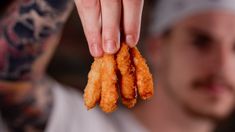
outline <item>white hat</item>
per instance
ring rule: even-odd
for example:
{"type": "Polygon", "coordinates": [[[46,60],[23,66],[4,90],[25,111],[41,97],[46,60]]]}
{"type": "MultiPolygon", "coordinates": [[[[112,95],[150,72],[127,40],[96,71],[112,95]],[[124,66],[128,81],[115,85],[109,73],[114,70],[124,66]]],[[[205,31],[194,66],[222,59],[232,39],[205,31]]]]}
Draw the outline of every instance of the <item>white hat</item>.
{"type": "Polygon", "coordinates": [[[152,35],[153,33],[159,35],[162,33],[171,26],[178,21],[179,21],[186,17],[203,11],[214,10],[226,10],[231,11],[235,13],[235,0],[159,0],[159,2],[156,2],[157,6],[155,8],[153,15],[153,19],[150,31],[152,35]]]}

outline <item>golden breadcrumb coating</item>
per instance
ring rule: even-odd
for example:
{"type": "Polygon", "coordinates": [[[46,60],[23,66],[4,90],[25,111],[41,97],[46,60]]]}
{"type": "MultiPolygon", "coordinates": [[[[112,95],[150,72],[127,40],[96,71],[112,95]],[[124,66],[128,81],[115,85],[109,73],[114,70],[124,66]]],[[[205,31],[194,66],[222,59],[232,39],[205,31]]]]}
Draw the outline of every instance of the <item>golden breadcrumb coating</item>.
{"type": "Polygon", "coordinates": [[[129,52],[129,48],[127,44],[123,43],[121,46],[121,48],[117,54],[117,58],[116,58],[118,70],[120,71],[120,79],[119,77],[120,84],[119,82],[120,91],[122,99],[122,102],[126,107],[131,108],[136,104],[137,100],[137,89],[135,81],[135,68],[132,63],[131,56],[129,52]]]}
{"type": "Polygon", "coordinates": [[[130,50],[133,57],[134,63],[136,70],[136,76],[137,82],[138,92],[141,98],[141,99],[145,100],[149,98],[154,94],[154,90],[153,83],[152,74],[151,74],[147,65],[144,58],[142,56],[136,47],[132,48],[130,50]]]}
{"type": "Polygon", "coordinates": [[[114,56],[115,55],[111,55],[105,54],[102,59],[102,68],[101,72],[102,76],[101,89],[101,95],[100,106],[103,111],[107,113],[112,112],[117,108],[118,95],[117,86],[117,77],[116,73],[117,69],[116,62],[114,56]]]}
{"type": "Polygon", "coordinates": [[[86,107],[89,109],[93,108],[100,99],[101,91],[101,73],[100,73],[102,62],[101,58],[95,58],[95,59],[91,67],[91,69],[88,75],[88,81],[86,87],[84,91],[84,99],[86,107]]]}
{"type": "Polygon", "coordinates": [[[118,88],[120,88],[120,91],[122,102],[126,107],[130,108],[134,107],[137,102],[137,90],[141,99],[145,100],[151,97],[154,93],[153,81],[152,76],[146,63],[144,59],[136,47],[130,49],[126,43],[122,43],[121,47],[116,56],[107,54],[100,58],[95,58],[90,71],[88,75],[88,81],[86,87],[84,91],[84,101],[87,109],[91,109],[98,103],[102,110],[107,113],[114,112],[112,111],[116,110],[119,96],[118,93],[118,88]],[[118,70],[120,74],[116,75],[118,70]]]}

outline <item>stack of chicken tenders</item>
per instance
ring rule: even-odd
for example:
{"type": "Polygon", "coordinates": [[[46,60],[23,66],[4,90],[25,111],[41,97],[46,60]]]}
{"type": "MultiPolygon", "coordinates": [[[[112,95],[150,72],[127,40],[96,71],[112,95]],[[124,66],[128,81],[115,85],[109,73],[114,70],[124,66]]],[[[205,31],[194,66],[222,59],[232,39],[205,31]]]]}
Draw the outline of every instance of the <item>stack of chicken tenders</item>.
{"type": "Polygon", "coordinates": [[[113,112],[115,109],[116,111],[119,95],[120,92],[122,102],[126,107],[130,108],[134,107],[137,101],[137,92],[141,99],[145,100],[150,98],[154,94],[153,81],[152,76],[146,63],[144,59],[137,48],[138,47],[130,48],[126,43],[122,43],[120,50],[114,55],[106,54],[100,58],[95,58],[88,75],[88,81],[86,87],[84,91],[84,98],[85,104],[88,109],[94,108],[98,102],[99,105],[104,112],[108,113],[113,112]]]}

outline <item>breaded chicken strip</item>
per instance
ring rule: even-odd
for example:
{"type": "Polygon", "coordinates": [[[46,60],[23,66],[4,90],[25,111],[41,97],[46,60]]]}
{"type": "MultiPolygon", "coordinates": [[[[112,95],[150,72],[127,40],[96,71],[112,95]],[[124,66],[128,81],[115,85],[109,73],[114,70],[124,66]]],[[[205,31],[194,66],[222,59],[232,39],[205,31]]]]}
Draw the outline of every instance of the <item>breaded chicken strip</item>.
{"type": "Polygon", "coordinates": [[[89,109],[93,108],[100,99],[101,91],[101,71],[100,73],[102,62],[101,58],[95,58],[95,59],[91,67],[91,69],[88,75],[88,81],[86,87],[84,91],[84,99],[86,107],[89,109]]]}
{"type": "Polygon", "coordinates": [[[135,67],[133,66],[131,56],[129,52],[129,48],[127,44],[123,43],[121,46],[121,48],[117,54],[117,58],[116,58],[118,70],[120,71],[120,79],[119,77],[120,84],[119,82],[120,91],[122,99],[122,102],[126,107],[131,108],[136,104],[137,100],[137,89],[135,81],[135,67]]]}
{"type": "Polygon", "coordinates": [[[117,88],[119,80],[120,91],[122,99],[122,103],[129,108],[132,108],[136,104],[137,100],[137,90],[142,100],[145,100],[151,97],[154,93],[153,82],[152,76],[146,63],[144,58],[141,55],[137,48],[129,48],[124,42],[119,51],[116,55],[116,60],[114,55],[110,55],[106,54],[101,58],[96,58],[91,67],[91,69],[88,75],[88,80],[87,85],[84,91],[84,99],[86,107],[89,109],[93,108],[99,101],[100,106],[103,111],[107,113],[112,112],[117,108],[118,97],[119,97],[117,88]],[[117,77],[117,70],[121,71],[120,72],[120,76],[117,77]]]}
{"type": "Polygon", "coordinates": [[[130,49],[131,53],[131,54],[133,57],[134,64],[136,69],[136,76],[137,82],[138,92],[141,98],[141,99],[145,100],[149,98],[154,94],[154,90],[153,83],[152,74],[151,74],[147,65],[144,58],[142,56],[136,47],[130,49]]]}
{"type": "Polygon", "coordinates": [[[109,55],[107,54],[103,56],[102,61],[102,68],[101,72],[102,76],[101,85],[101,95],[100,106],[103,111],[107,113],[112,112],[117,108],[118,95],[117,86],[117,77],[116,72],[117,68],[116,63],[114,56],[115,55],[109,55]]]}

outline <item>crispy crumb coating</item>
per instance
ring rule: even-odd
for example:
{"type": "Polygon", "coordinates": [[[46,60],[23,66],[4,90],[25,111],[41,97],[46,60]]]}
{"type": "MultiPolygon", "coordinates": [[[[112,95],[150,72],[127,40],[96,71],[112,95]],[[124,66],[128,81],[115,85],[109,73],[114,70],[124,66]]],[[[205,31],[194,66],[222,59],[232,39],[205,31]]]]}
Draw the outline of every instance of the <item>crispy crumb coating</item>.
{"type": "Polygon", "coordinates": [[[130,49],[126,43],[122,43],[121,47],[115,58],[115,55],[111,55],[107,54],[100,58],[95,58],[90,71],[88,75],[88,81],[86,87],[84,91],[84,101],[87,108],[90,109],[94,107],[98,102],[103,112],[109,113],[115,111],[117,107],[118,97],[119,99],[118,90],[118,83],[119,85],[122,102],[126,107],[130,108],[134,107],[137,102],[137,90],[141,99],[145,100],[149,98],[154,94],[153,79],[145,60],[140,53],[136,47],[130,49]],[[117,77],[117,69],[121,75],[117,77]]]}
{"type": "Polygon", "coordinates": [[[115,55],[111,55],[105,54],[102,59],[102,68],[101,72],[102,76],[101,89],[101,95],[100,106],[103,111],[107,113],[113,112],[117,107],[118,96],[117,85],[117,77],[116,73],[117,69],[116,62],[114,56],[115,55]]]}
{"type": "Polygon", "coordinates": [[[132,48],[130,50],[133,57],[134,64],[136,69],[136,78],[137,82],[138,92],[141,98],[141,99],[145,100],[149,98],[154,94],[154,90],[153,83],[152,74],[150,72],[145,60],[140,53],[136,47],[132,48]]]}
{"type": "Polygon", "coordinates": [[[117,56],[116,60],[118,69],[120,73],[119,83],[120,91],[122,99],[122,102],[126,107],[131,108],[136,104],[137,100],[137,89],[135,81],[135,68],[133,64],[132,65],[132,60],[131,56],[129,52],[129,48],[127,44],[123,43],[121,46],[121,48],[117,54],[117,56]]]}
{"type": "Polygon", "coordinates": [[[95,59],[91,67],[90,71],[88,75],[88,81],[84,91],[84,101],[87,108],[89,109],[93,108],[100,99],[101,91],[101,73],[100,73],[102,62],[101,58],[95,58],[95,59]]]}

